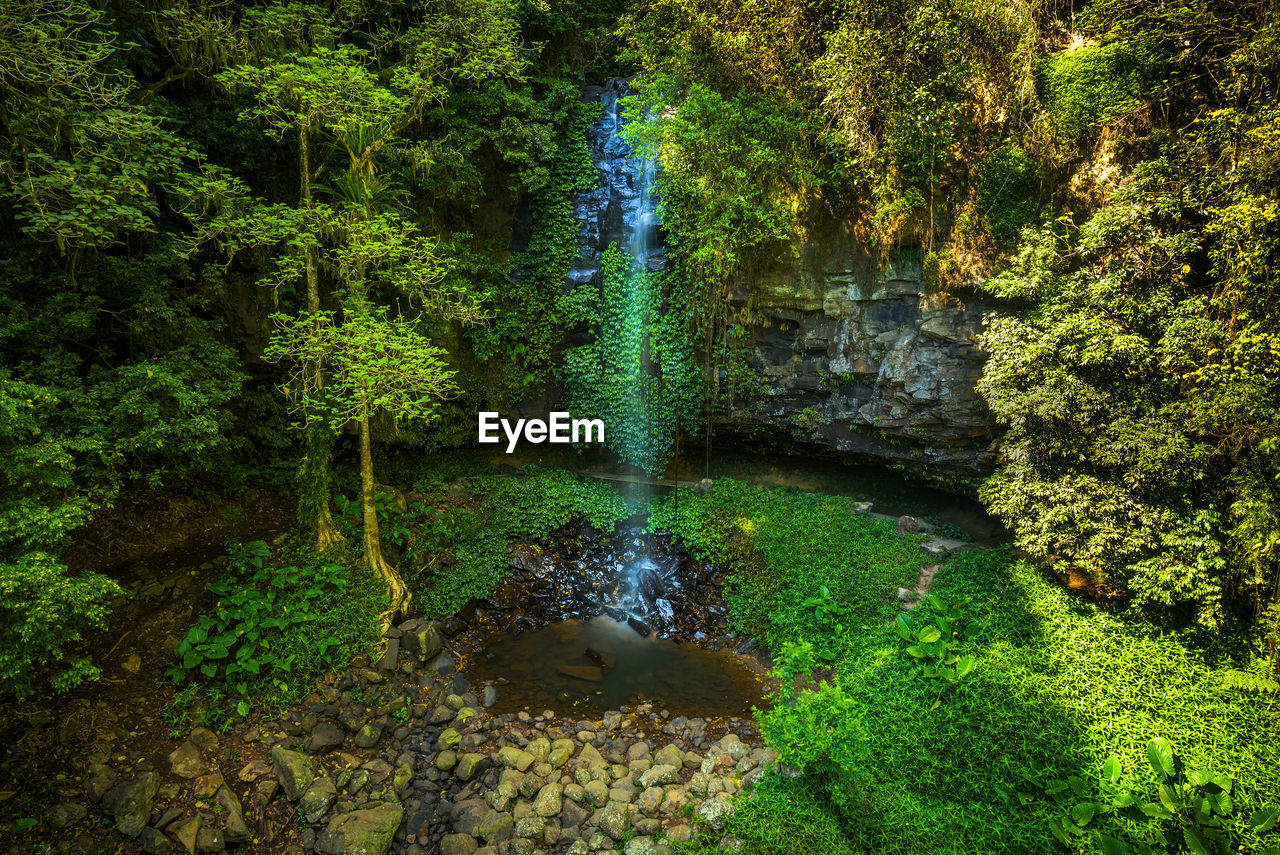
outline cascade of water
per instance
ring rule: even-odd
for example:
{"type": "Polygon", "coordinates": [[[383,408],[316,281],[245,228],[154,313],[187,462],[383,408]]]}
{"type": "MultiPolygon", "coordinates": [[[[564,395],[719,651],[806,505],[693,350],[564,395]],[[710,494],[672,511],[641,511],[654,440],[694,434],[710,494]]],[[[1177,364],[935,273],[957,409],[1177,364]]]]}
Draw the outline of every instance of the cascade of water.
{"type": "MultiPolygon", "coordinates": [[[[621,225],[623,234],[618,242],[630,255],[630,271],[626,279],[627,331],[635,340],[627,342],[629,351],[638,355],[632,399],[637,405],[636,420],[647,419],[644,378],[650,367],[646,362],[645,350],[646,320],[651,312],[649,278],[650,270],[661,263],[654,250],[657,223],[656,164],[654,160],[637,154],[620,133],[629,118],[620,111],[619,94],[625,94],[625,84],[620,84],[618,92],[606,92],[606,116],[602,121],[607,137],[604,148],[612,157],[614,169],[624,172],[621,225]]],[[[618,604],[638,615],[645,615],[654,609],[654,583],[656,566],[650,556],[638,553],[619,578],[618,604]]],[[[634,506],[643,507],[650,498],[649,484],[639,481],[628,485],[628,499],[634,506]]]]}

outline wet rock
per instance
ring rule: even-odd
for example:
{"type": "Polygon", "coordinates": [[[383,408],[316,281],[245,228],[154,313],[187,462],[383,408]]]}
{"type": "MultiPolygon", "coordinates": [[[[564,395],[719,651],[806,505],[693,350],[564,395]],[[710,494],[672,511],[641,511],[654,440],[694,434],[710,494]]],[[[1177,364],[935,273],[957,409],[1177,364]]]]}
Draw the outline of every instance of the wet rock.
{"type": "Polygon", "coordinates": [[[317,836],[316,849],[327,855],[386,855],[403,817],[403,808],[396,804],[383,804],[331,817],[324,831],[317,836]]]}
{"type": "Polygon", "coordinates": [[[482,706],[486,708],[492,707],[497,702],[499,694],[497,689],[494,686],[490,685],[483,688],[480,700],[482,706]]]}
{"type": "Polygon", "coordinates": [[[391,637],[386,639],[387,648],[376,667],[380,672],[389,673],[395,670],[399,661],[400,638],[396,637],[391,637]]]}
{"type": "Polygon", "coordinates": [[[291,801],[298,801],[316,779],[317,772],[314,761],[308,756],[302,753],[276,747],[271,750],[270,757],[278,779],[286,797],[291,801]]]}
{"type": "Polygon", "coordinates": [[[933,531],[933,527],[927,523],[914,517],[908,515],[904,515],[897,518],[896,527],[899,534],[908,534],[927,533],[933,531]]]}
{"type": "Polygon", "coordinates": [[[658,751],[654,756],[654,761],[656,765],[667,765],[679,768],[683,766],[684,753],[676,745],[668,744],[658,751]]]}
{"type": "Polygon", "coordinates": [[[177,776],[187,779],[193,779],[206,774],[209,770],[199,749],[193,742],[187,741],[168,755],[172,773],[177,776]]]}
{"type": "Polygon", "coordinates": [[[602,669],[596,666],[585,666],[559,665],[556,670],[562,674],[577,679],[590,682],[601,682],[604,676],[602,669]]]}
{"type": "Polygon", "coordinates": [[[514,834],[518,838],[541,839],[544,835],[547,825],[547,819],[536,814],[529,814],[519,818],[515,823],[514,834]]]}
{"type": "Polygon", "coordinates": [[[118,783],[103,796],[103,805],[113,817],[118,831],[127,837],[137,837],[148,822],[154,800],[160,784],[159,776],[153,772],[147,772],[132,781],[125,783],[118,783]]]}
{"type": "Polygon", "coordinates": [[[448,653],[441,653],[431,661],[430,669],[440,676],[446,676],[453,673],[456,669],[456,662],[448,653]]]}
{"type": "Polygon", "coordinates": [[[448,772],[454,768],[458,762],[458,756],[453,750],[444,750],[437,753],[434,762],[435,767],[443,771],[448,772]]]}

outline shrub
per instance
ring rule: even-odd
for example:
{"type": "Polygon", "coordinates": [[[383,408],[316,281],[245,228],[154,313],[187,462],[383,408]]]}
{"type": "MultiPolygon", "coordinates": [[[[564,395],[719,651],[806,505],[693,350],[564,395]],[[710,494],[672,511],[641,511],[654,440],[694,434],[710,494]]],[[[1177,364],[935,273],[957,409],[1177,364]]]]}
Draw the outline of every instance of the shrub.
{"type": "Polygon", "coordinates": [[[1047,58],[1043,63],[1040,76],[1041,92],[1055,132],[1066,141],[1077,142],[1091,134],[1100,125],[1116,117],[1133,111],[1140,105],[1151,70],[1152,59],[1136,45],[1123,42],[1115,42],[1105,45],[1085,46],[1047,58]]]}

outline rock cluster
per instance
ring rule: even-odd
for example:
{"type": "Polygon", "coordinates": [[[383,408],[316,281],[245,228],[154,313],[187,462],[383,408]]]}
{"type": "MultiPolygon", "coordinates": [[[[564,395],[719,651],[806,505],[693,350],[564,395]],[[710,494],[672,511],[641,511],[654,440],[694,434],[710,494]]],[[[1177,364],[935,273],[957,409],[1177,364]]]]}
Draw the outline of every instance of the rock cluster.
{"type": "MultiPolygon", "coordinates": [[[[552,712],[490,715],[498,691],[493,685],[472,688],[456,667],[435,624],[411,620],[389,634],[385,655],[371,668],[361,664],[324,685],[304,704],[281,719],[223,738],[197,727],[158,764],[143,761],[127,771],[96,755],[83,776],[86,800],[97,804],[119,832],[153,855],[237,851],[335,855],[429,855],[523,855],[612,851],[620,846],[627,855],[651,855],[700,829],[719,834],[733,811],[732,797],[751,787],[777,759],[760,745],[750,722],[675,718],[647,703],[606,713],[598,720],[559,717],[552,712]]],[[[77,801],[55,808],[62,825],[84,821],[89,810],[77,801]]]]}

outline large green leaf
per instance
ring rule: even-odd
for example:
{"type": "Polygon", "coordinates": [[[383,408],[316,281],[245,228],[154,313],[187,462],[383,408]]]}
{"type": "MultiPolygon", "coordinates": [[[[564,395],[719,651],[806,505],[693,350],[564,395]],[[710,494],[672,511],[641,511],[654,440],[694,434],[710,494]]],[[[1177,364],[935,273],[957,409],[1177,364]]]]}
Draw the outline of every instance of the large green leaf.
{"type": "Polygon", "coordinates": [[[1094,816],[1096,811],[1094,804],[1087,802],[1081,802],[1074,806],[1071,811],[1072,818],[1076,824],[1082,827],[1087,826],[1094,816]]]}
{"type": "Polygon", "coordinates": [[[1185,826],[1183,829],[1184,839],[1188,850],[1196,855],[1212,855],[1208,842],[1204,837],[1199,830],[1192,826],[1185,826]]]}
{"type": "Polygon", "coordinates": [[[942,636],[941,631],[936,627],[931,625],[921,630],[918,637],[921,642],[928,644],[938,641],[942,636]]]}
{"type": "Polygon", "coordinates": [[[1259,833],[1267,832],[1274,827],[1280,818],[1280,808],[1268,806],[1257,809],[1250,816],[1248,821],[1253,830],[1259,833]]]}
{"type": "Polygon", "coordinates": [[[1167,739],[1159,737],[1153,739],[1148,743],[1147,752],[1150,764],[1158,776],[1171,777],[1175,774],[1175,766],[1172,747],[1167,739]]]}

